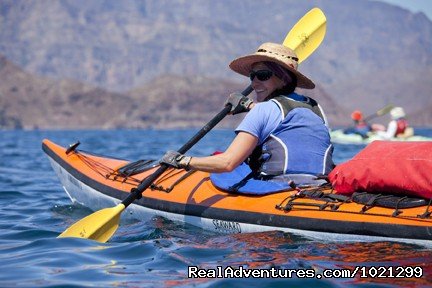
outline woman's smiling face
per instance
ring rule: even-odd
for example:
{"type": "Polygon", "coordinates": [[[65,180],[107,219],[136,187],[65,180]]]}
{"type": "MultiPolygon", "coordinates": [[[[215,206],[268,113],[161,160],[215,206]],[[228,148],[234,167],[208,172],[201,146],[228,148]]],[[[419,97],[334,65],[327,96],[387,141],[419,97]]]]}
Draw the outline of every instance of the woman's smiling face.
{"type": "MultiPolygon", "coordinates": [[[[280,89],[284,86],[284,82],[273,74],[268,80],[262,81],[257,78],[259,77],[254,77],[251,84],[256,93],[256,98],[257,102],[262,102],[271,94],[275,91],[275,90],[280,89]]],[[[269,69],[264,63],[260,62],[259,62],[252,65],[252,71],[250,72],[256,71],[254,72],[261,70],[269,70],[269,69]]]]}

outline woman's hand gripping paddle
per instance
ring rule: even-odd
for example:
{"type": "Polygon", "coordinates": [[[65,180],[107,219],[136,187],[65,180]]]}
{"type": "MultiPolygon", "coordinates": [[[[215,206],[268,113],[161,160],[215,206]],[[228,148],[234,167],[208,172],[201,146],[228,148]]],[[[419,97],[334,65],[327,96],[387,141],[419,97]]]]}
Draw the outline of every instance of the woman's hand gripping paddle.
{"type": "MultiPolygon", "coordinates": [[[[105,242],[109,240],[118,228],[121,214],[133,201],[142,197],[142,192],[146,190],[152,183],[168,169],[167,165],[163,164],[151,175],[144,180],[138,187],[133,189],[127,198],[115,207],[102,209],[80,220],[67,229],[57,237],[73,237],[91,239],[101,242],[105,242]]],[[[282,45],[288,46],[295,51],[299,57],[299,62],[304,60],[319,46],[323,39],[325,34],[326,18],[320,9],[314,8],[302,17],[287,35],[282,45]]],[[[232,104],[227,104],[221,112],[220,112],[210,121],[194,136],[184,145],[177,151],[183,154],[201,139],[230,112],[232,108],[232,104]]],[[[241,93],[246,96],[251,93],[252,88],[249,86],[241,93]]]]}

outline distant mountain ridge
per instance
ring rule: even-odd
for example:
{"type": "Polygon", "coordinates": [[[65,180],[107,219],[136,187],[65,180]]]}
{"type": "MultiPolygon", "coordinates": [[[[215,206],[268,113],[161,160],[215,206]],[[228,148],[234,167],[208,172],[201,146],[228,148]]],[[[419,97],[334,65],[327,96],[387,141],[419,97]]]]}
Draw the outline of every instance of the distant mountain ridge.
{"type": "Polygon", "coordinates": [[[100,128],[111,128],[119,126],[117,118],[120,118],[129,111],[133,110],[133,101],[126,95],[108,92],[102,89],[70,80],[56,80],[30,74],[24,71],[0,55],[0,58],[0,103],[0,127],[8,129],[31,129],[44,128],[53,129],[100,128]]]}
{"type": "Polygon", "coordinates": [[[225,94],[233,88],[246,86],[247,80],[229,70],[227,66],[235,57],[252,52],[262,41],[281,42],[289,29],[306,11],[318,5],[327,16],[327,35],[320,48],[299,68],[317,83],[325,99],[333,125],[348,124],[350,110],[362,109],[367,115],[389,103],[404,106],[414,125],[432,125],[432,114],[424,107],[432,107],[432,86],[429,80],[432,76],[432,23],[423,13],[413,14],[406,10],[382,2],[349,0],[281,1],[260,0],[238,1],[183,1],[179,0],[141,1],[88,1],[80,0],[24,1],[2,0],[0,4],[0,53],[27,72],[39,75],[26,84],[19,82],[12,88],[7,82],[0,85],[17,91],[2,91],[2,97],[21,97],[28,100],[13,101],[0,98],[0,126],[25,126],[45,127],[47,121],[34,118],[60,112],[57,120],[48,125],[63,127],[88,127],[159,126],[155,119],[166,119],[165,125],[195,125],[216,110],[194,111],[202,116],[192,120],[166,120],[181,111],[153,110],[146,116],[134,109],[138,105],[143,112],[148,98],[168,99],[179,108],[185,100],[180,95],[189,95],[194,103],[205,103],[205,99],[191,91],[199,90],[201,95],[225,94]],[[28,91],[39,91],[45,85],[51,85],[46,90],[58,99],[44,108],[45,113],[30,112],[27,116],[19,112],[26,104],[30,107],[37,97],[28,91]],[[127,119],[100,121],[89,116],[76,116],[78,105],[82,113],[105,114],[96,109],[109,109],[111,116],[116,113],[115,118],[127,117],[127,119]],[[168,98],[182,81],[194,83],[189,92],[185,86],[177,97],[168,98]],[[76,119],[70,123],[70,109],[76,119]],[[139,101],[134,91],[142,91],[139,101]],[[155,98],[153,90],[163,92],[155,98]],[[155,87],[159,84],[172,87],[155,87]],[[24,94],[22,85],[28,88],[24,94]],[[60,84],[53,83],[57,78],[60,84]]]}
{"type": "MultiPolygon", "coordinates": [[[[151,128],[160,129],[194,127],[200,127],[206,123],[223,108],[223,103],[230,92],[243,90],[240,84],[228,80],[205,77],[183,77],[172,75],[162,76],[144,86],[125,93],[113,93],[100,88],[69,80],[60,81],[46,77],[36,76],[24,71],[0,55],[0,108],[0,129],[76,129],[151,128]]],[[[317,87],[309,96],[320,97],[320,103],[328,107],[327,112],[330,120],[335,121],[343,115],[337,105],[321,88],[317,87]]],[[[226,117],[219,125],[220,128],[234,128],[240,121],[245,114],[226,117]]]]}

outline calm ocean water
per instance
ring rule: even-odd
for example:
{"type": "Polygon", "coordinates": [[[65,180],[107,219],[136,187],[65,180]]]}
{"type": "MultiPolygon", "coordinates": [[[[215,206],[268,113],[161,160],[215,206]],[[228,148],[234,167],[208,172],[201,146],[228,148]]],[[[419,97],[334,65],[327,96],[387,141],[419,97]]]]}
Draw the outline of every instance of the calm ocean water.
{"type": "MultiPolygon", "coordinates": [[[[171,131],[131,130],[114,131],[0,131],[0,287],[187,287],[191,286],[206,287],[324,287],[432,287],[432,249],[414,245],[391,242],[356,243],[314,241],[287,233],[275,232],[231,235],[216,234],[157,217],[148,223],[124,221],[110,242],[104,244],[82,239],[56,239],[58,235],[74,222],[91,213],[86,207],[72,204],[61,186],[41,148],[41,139],[48,138],[65,146],[80,139],[81,149],[133,160],[142,159],[157,159],[168,149],[178,150],[197,130],[171,131]],[[302,278],[282,279],[227,279],[218,278],[187,279],[188,266],[197,266],[201,268],[214,268],[218,266],[228,266],[250,268],[314,269],[319,271],[326,269],[352,269],[358,266],[422,266],[424,275],[421,279],[387,279],[383,278],[353,279],[306,279],[302,278]]],[[[189,152],[193,155],[207,155],[217,150],[224,150],[233,136],[232,131],[217,130],[211,132],[189,152]]],[[[339,163],[350,158],[360,150],[362,146],[336,145],[335,150],[335,162],[339,163]]],[[[420,129],[419,134],[432,137],[432,130],[420,129]]]]}

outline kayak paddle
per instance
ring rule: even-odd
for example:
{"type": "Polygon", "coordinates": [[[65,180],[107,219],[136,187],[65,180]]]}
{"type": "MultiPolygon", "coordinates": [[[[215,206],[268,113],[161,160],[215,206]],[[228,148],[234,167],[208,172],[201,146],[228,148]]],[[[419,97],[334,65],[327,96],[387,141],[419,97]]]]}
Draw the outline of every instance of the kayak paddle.
{"type": "MultiPolygon", "coordinates": [[[[108,241],[118,228],[120,220],[120,215],[125,209],[129,205],[135,200],[142,198],[142,192],[148,188],[151,184],[169,168],[169,166],[165,164],[161,164],[159,168],[140,183],[137,188],[133,188],[127,198],[115,207],[102,209],[80,220],[67,229],[57,237],[72,237],[92,239],[100,242],[104,242],[108,241]]],[[[184,154],[202,138],[217,124],[231,111],[232,105],[228,103],[221,112],[220,112],[211,120],[185,144],[178,150],[179,153],[184,154]]]]}
{"type": "Polygon", "coordinates": [[[299,60],[299,64],[311,55],[321,43],[323,41],[326,31],[326,18],[323,12],[318,8],[313,8],[302,17],[293,27],[287,35],[283,43],[283,45],[290,48],[295,51],[299,60]]]}
{"type": "Polygon", "coordinates": [[[382,116],[390,112],[394,107],[394,105],[390,104],[375,112],[375,113],[368,116],[363,119],[366,121],[376,118],[382,116]]]}
{"type": "MultiPolygon", "coordinates": [[[[91,239],[101,242],[105,242],[109,240],[118,228],[121,214],[133,201],[142,197],[142,193],[160,176],[170,167],[162,163],[159,168],[152,174],[146,178],[139,184],[137,188],[132,189],[128,197],[115,207],[103,209],[93,213],[75,223],[57,237],[73,237],[91,239]]],[[[307,13],[295,24],[293,28],[287,35],[283,43],[286,46],[299,53],[299,62],[305,60],[321,43],[325,35],[326,19],[324,15],[320,9],[314,8],[307,13]]],[[[231,104],[227,104],[224,108],[185,144],[177,151],[183,155],[201,139],[231,111],[231,104]]],[[[254,90],[249,86],[241,93],[246,96],[254,90]]]]}

